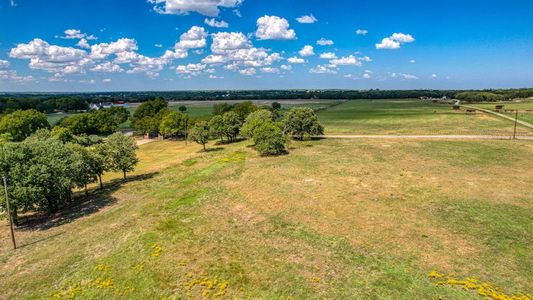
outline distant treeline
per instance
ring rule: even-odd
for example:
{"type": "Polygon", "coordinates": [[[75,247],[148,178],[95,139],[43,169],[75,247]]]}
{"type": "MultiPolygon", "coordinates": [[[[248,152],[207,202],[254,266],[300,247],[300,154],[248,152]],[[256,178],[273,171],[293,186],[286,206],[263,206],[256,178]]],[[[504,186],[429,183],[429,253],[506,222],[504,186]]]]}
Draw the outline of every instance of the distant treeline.
{"type": "Polygon", "coordinates": [[[46,94],[8,94],[0,95],[0,112],[29,109],[35,109],[42,112],[65,111],[75,111],[88,109],[90,103],[110,102],[114,101],[137,102],[145,102],[159,96],[168,101],[203,100],[271,100],[296,99],[401,99],[427,97],[432,98],[457,98],[467,101],[493,101],[508,100],[516,98],[525,98],[533,96],[533,88],[523,89],[477,90],[380,90],[376,89],[370,90],[243,90],[221,91],[177,91],[145,92],[122,92],[88,93],[46,94]]]}

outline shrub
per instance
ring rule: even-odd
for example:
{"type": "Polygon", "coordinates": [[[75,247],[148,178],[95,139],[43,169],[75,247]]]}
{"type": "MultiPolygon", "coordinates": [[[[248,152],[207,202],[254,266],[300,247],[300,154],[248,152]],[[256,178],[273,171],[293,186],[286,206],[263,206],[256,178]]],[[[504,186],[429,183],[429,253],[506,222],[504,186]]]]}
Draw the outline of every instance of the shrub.
{"type": "Polygon", "coordinates": [[[283,134],[282,130],[275,124],[271,122],[265,122],[260,125],[255,129],[254,134],[253,140],[255,144],[255,149],[262,155],[278,155],[282,154],[286,152],[286,138],[283,134]]]}

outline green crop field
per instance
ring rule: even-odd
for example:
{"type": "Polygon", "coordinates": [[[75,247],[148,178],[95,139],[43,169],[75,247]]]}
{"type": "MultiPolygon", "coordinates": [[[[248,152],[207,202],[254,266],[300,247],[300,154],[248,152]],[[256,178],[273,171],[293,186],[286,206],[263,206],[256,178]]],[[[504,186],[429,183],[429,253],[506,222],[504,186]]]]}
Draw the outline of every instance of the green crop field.
{"type": "MultiPolygon", "coordinates": [[[[482,113],[469,114],[464,109],[453,111],[450,105],[417,100],[353,100],[320,112],[319,117],[325,126],[327,134],[438,134],[465,135],[469,134],[480,135],[510,135],[513,131],[513,122],[482,113]]],[[[520,134],[531,134],[531,130],[524,127],[519,127],[520,134]]]]}
{"type": "Polygon", "coordinates": [[[533,293],[533,200],[530,189],[533,184],[533,144],[527,141],[424,141],[323,140],[306,142],[291,142],[289,155],[262,158],[245,142],[221,146],[210,144],[211,152],[203,153],[200,145],[163,141],[146,144],[139,149],[140,164],[128,183],[119,182],[120,173],[106,175],[106,191],[92,191],[90,200],[48,221],[16,229],[20,249],[11,251],[7,225],[1,228],[0,285],[3,299],[75,298],[80,299],[179,299],[183,298],[246,299],[348,299],[481,299],[476,293],[448,284],[436,286],[436,280],[428,277],[429,272],[453,273],[457,279],[469,278],[500,287],[505,294],[533,293]]]}

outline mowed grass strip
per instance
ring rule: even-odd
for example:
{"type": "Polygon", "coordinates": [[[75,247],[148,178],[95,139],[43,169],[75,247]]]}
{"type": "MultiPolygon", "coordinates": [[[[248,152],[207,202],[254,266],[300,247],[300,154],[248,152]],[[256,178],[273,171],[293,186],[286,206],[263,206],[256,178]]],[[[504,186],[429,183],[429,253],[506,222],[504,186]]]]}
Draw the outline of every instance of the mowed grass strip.
{"type": "Polygon", "coordinates": [[[500,287],[507,293],[532,292],[533,246],[533,200],[530,189],[533,184],[532,143],[524,141],[356,141],[323,140],[310,142],[291,142],[289,155],[277,157],[261,157],[245,142],[221,146],[218,150],[205,153],[199,152],[201,146],[167,141],[142,145],[139,151],[141,162],[131,181],[113,189],[107,195],[114,200],[96,212],[46,230],[18,232],[23,248],[11,252],[6,227],[2,229],[1,279],[2,297],[7,299],[61,297],[72,295],[81,299],[113,298],[150,299],[158,298],[279,299],[363,298],[376,299],[480,299],[475,293],[451,286],[437,286],[427,277],[430,271],[453,273],[460,277],[475,277],[500,287]]]}
{"type": "MultiPolygon", "coordinates": [[[[319,112],[319,118],[326,128],[326,134],[353,134],[357,135],[372,134],[434,135],[510,135],[513,131],[513,123],[495,116],[482,113],[469,114],[464,110],[454,111],[450,105],[435,103],[414,99],[408,100],[352,100],[319,112]]],[[[532,134],[530,129],[519,127],[520,134],[532,134]]]]}

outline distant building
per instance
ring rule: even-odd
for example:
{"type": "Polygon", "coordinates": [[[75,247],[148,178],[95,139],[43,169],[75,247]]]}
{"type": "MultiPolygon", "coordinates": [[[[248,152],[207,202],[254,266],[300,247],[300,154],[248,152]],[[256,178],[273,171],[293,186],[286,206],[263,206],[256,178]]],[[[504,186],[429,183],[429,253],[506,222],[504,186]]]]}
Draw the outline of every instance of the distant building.
{"type": "Polygon", "coordinates": [[[90,105],[90,109],[92,110],[96,110],[109,108],[114,107],[122,107],[127,108],[130,106],[124,101],[115,101],[113,102],[109,102],[91,103],[90,105]]]}

